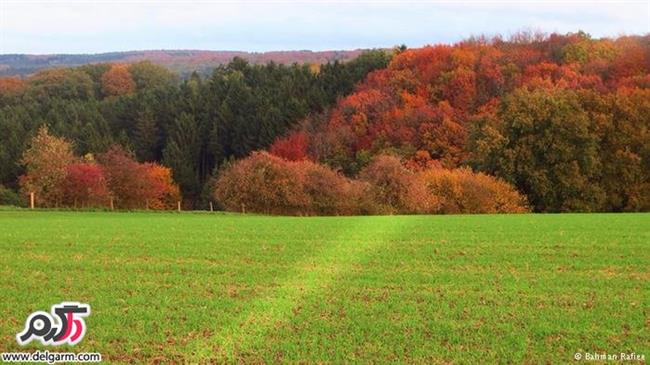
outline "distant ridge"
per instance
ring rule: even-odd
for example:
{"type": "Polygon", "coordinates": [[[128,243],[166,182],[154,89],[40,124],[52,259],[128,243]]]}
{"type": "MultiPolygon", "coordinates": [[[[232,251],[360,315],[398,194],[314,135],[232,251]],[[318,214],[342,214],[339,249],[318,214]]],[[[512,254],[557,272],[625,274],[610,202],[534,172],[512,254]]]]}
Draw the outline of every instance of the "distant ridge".
{"type": "Polygon", "coordinates": [[[349,50],[315,51],[304,50],[292,51],[249,52],[239,51],[176,50],[152,50],[117,52],[113,52],[93,54],[46,54],[42,55],[22,54],[0,54],[0,76],[26,76],[44,68],[78,66],[91,63],[114,62],[122,62],[129,63],[148,60],[154,63],[166,66],[182,75],[188,74],[194,71],[205,74],[218,65],[227,63],[235,57],[241,57],[252,63],[264,63],[272,61],[283,64],[302,63],[316,63],[320,64],[336,60],[345,61],[357,57],[363,50],[349,50]]]}

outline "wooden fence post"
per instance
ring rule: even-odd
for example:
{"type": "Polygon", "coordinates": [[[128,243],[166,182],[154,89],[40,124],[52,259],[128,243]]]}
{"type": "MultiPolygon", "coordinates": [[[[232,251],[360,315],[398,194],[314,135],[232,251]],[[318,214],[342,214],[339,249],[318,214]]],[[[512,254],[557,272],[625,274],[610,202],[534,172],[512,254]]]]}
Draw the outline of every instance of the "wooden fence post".
{"type": "Polygon", "coordinates": [[[110,198],[110,209],[113,210],[114,210],[114,200],[112,196],[110,198]]]}
{"type": "Polygon", "coordinates": [[[35,208],[35,194],[34,192],[30,192],[30,208],[33,209],[35,208]]]}
{"type": "Polygon", "coordinates": [[[213,212],[213,205],[212,201],[209,202],[210,212],[213,212]]]}
{"type": "Polygon", "coordinates": [[[177,208],[178,212],[181,212],[181,202],[179,201],[177,201],[177,208]]]}

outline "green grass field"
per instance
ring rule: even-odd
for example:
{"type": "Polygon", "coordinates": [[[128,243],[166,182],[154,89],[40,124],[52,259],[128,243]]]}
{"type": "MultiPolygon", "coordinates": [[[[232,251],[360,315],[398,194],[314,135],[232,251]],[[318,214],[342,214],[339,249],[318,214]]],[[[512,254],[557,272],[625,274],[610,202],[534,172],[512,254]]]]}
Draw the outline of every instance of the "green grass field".
{"type": "Polygon", "coordinates": [[[48,348],[52,351],[100,351],[107,362],[292,362],[523,363],[571,363],[575,352],[635,352],[650,355],[650,214],[333,217],[298,218],[186,213],[97,213],[0,211],[0,352],[44,349],[34,342],[22,348],[14,340],[31,311],[45,310],[62,301],[84,301],[93,307],[85,339],[75,347],[48,348]]]}

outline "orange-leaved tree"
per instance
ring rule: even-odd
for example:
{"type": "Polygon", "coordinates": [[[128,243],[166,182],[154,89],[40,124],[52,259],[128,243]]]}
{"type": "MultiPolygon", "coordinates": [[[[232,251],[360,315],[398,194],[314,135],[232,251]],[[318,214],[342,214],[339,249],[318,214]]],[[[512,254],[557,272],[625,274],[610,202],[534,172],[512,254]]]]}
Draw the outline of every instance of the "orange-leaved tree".
{"type": "Polygon", "coordinates": [[[481,173],[475,173],[467,168],[454,169],[430,168],[419,173],[428,192],[433,195],[438,204],[433,213],[454,214],[501,213],[520,213],[528,211],[526,199],[511,185],[500,179],[481,173]]]}
{"type": "Polygon", "coordinates": [[[134,92],[136,88],[136,84],[131,74],[127,65],[123,64],[114,64],[111,68],[102,75],[102,89],[105,95],[110,96],[117,96],[127,94],[134,92]]]}
{"type": "Polygon", "coordinates": [[[173,182],[171,169],[156,163],[145,163],[143,166],[148,187],[146,200],[148,200],[148,208],[157,210],[172,209],[176,207],[177,202],[181,200],[181,196],[179,186],[173,182]]]}

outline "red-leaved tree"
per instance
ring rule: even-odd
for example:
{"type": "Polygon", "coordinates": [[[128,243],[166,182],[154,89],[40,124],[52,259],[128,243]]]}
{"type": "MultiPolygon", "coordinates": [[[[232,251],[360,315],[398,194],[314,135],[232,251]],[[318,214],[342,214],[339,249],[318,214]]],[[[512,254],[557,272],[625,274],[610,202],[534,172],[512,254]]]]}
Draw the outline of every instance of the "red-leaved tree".
{"type": "Polygon", "coordinates": [[[129,153],[119,146],[113,146],[106,152],[97,157],[105,172],[109,188],[113,195],[116,207],[124,209],[169,209],[174,207],[177,201],[181,200],[179,187],[173,182],[170,169],[156,163],[138,163],[129,153]]]}
{"type": "Polygon", "coordinates": [[[67,174],[64,184],[64,199],[67,205],[75,207],[106,207],[109,200],[109,192],[103,170],[100,166],[94,163],[86,162],[79,162],[71,164],[67,168],[67,174]]]}
{"type": "Polygon", "coordinates": [[[145,179],[146,175],[141,165],[133,159],[131,155],[121,147],[116,145],[112,147],[106,152],[98,156],[98,160],[104,169],[109,189],[112,193],[115,200],[115,206],[119,208],[129,209],[146,208],[146,202],[149,195],[147,180],[145,179]]]}
{"type": "Polygon", "coordinates": [[[298,132],[292,133],[285,137],[277,140],[274,143],[270,148],[269,152],[274,155],[278,156],[291,161],[298,161],[307,159],[308,147],[308,138],[305,132],[298,132]]]}

